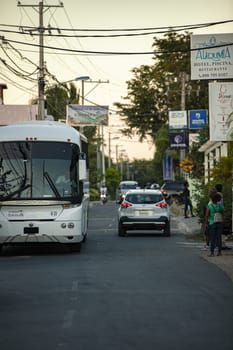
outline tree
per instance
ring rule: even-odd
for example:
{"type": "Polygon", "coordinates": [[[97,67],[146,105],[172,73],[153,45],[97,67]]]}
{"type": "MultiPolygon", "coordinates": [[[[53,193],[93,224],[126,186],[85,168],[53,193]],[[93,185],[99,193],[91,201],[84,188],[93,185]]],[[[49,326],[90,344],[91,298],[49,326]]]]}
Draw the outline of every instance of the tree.
{"type": "Polygon", "coordinates": [[[70,83],[69,85],[65,84],[56,85],[47,89],[45,93],[46,97],[47,105],[47,110],[48,114],[53,116],[55,120],[64,119],[65,119],[66,115],[66,108],[67,104],[72,103],[77,103],[78,105],[79,100],[79,96],[77,92],[77,90],[74,84],[70,83]]]}
{"type": "Polygon", "coordinates": [[[154,183],[158,181],[154,171],[154,165],[152,160],[147,160],[143,159],[141,160],[135,160],[131,162],[130,167],[130,179],[132,179],[138,182],[141,187],[143,187],[150,183],[150,184],[154,183]]]}
{"type": "MultiPolygon", "coordinates": [[[[142,141],[146,135],[150,135],[155,143],[156,149],[154,160],[155,169],[158,176],[162,178],[162,163],[165,152],[169,151],[173,156],[173,163],[178,177],[179,171],[179,160],[178,151],[174,151],[169,150],[168,127],[168,122],[169,110],[181,110],[182,81],[186,76],[185,85],[185,109],[207,109],[208,105],[208,82],[204,80],[200,81],[190,81],[189,77],[190,69],[190,33],[180,34],[173,32],[169,32],[162,38],[154,38],[153,46],[154,52],[154,64],[150,66],[148,65],[143,65],[132,70],[133,76],[132,80],[127,82],[128,88],[128,94],[124,98],[127,103],[115,103],[122,118],[126,122],[125,135],[131,135],[136,132],[142,141]],[[168,138],[160,144],[161,131],[163,135],[162,139],[168,138]]],[[[199,158],[195,156],[195,166],[193,171],[203,172],[203,161],[199,153],[199,158]]]]}
{"type": "Polygon", "coordinates": [[[190,148],[189,151],[188,156],[192,162],[193,164],[193,168],[191,174],[190,172],[190,177],[194,178],[198,178],[200,179],[203,175],[204,177],[204,154],[203,152],[199,152],[200,147],[209,139],[209,129],[207,126],[206,128],[200,129],[199,132],[199,142],[197,143],[193,143],[190,148]]]}
{"type": "Polygon", "coordinates": [[[198,204],[197,209],[197,213],[200,219],[202,223],[204,219],[204,214],[206,206],[209,200],[208,195],[209,190],[214,187],[217,183],[221,183],[223,186],[224,209],[225,225],[225,229],[231,232],[232,222],[232,186],[233,164],[233,156],[227,157],[222,157],[218,163],[217,162],[211,173],[212,180],[207,184],[202,183],[196,180],[196,187],[195,185],[196,190],[194,193],[195,200],[198,204]]]}
{"type": "Polygon", "coordinates": [[[114,198],[117,186],[118,186],[120,181],[120,177],[119,173],[115,168],[111,167],[107,169],[105,175],[106,180],[106,184],[108,191],[108,195],[109,193],[111,197],[114,198]]]}
{"type": "MultiPolygon", "coordinates": [[[[181,108],[181,77],[183,73],[189,74],[190,70],[190,33],[180,34],[169,32],[162,38],[154,38],[153,48],[155,53],[154,60],[154,64],[150,66],[145,65],[132,69],[133,79],[127,82],[128,88],[128,94],[124,99],[128,101],[125,104],[115,103],[123,119],[126,123],[126,128],[124,132],[129,135],[136,131],[142,140],[147,133],[154,139],[161,126],[168,123],[168,112],[172,109],[176,110],[181,108]]],[[[208,101],[208,82],[204,81],[192,81],[188,80],[186,83],[186,90],[187,94],[186,103],[186,109],[206,108],[208,101]]]]}

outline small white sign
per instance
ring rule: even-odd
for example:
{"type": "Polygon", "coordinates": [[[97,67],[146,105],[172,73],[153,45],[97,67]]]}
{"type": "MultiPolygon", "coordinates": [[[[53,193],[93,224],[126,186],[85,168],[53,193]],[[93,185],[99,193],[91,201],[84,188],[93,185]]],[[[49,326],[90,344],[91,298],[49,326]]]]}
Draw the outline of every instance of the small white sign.
{"type": "Polygon", "coordinates": [[[209,83],[209,115],[210,141],[225,141],[229,140],[229,130],[231,127],[231,123],[233,112],[233,82],[223,82],[221,83],[209,83]]]}
{"type": "Polygon", "coordinates": [[[173,130],[182,129],[186,129],[188,128],[187,119],[187,112],[186,110],[182,110],[180,111],[169,111],[169,129],[175,129],[173,130]]]}

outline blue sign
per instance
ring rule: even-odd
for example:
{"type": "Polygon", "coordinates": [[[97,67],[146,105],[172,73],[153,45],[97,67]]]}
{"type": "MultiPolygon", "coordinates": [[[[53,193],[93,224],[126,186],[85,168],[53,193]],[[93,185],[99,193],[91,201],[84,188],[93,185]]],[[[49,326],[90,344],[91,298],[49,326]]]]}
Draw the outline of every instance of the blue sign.
{"type": "Polygon", "coordinates": [[[172,132],[174,133],[169,133],[170,143],[170,149],[187,149],[188,147],[188,136],[186,132],[172,132]]]}
{"type": "Polygon", "coordinates": [[[207,124],[207,110],[190,110],[189,113],[189,128],[192,129],[197,129],[204,128],[207,124]]]}
{"type": "Polygon", "coordinates": [[[172,180],[173,178],[173,174],[172,167],[173,169],[172,161],[172,157],[168,155],[166,155],[163,160],[163,179],[166,180],[172,180]]]}

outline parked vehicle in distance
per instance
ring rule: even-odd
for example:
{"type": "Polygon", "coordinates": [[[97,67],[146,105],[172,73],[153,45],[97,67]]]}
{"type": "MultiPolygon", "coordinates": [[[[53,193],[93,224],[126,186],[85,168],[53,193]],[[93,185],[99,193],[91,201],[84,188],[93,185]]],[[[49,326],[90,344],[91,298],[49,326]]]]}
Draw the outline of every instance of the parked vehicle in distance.
{"type": "Polygon", "coordinates": [[[124,198],[127,191],[131,189],[136,189],[138,186],[138,182],[136,181],[121,181],[116,191],[116,203],[118,203],[120,204],[124,198]]]}
{"type": "Polygon", "coordinates": [[[151,184],[150,188],[153,189],[160,189],[160,185],[158,183],[154,183],[152,184],[151,184]]]}
{"type": "Polygon", "coordinates": [[[170,200],[174,199],[174,201],[178,203],[182,203],[183,202],[182,195],[184,188],[185,181],[183,180],[179,180],[181,181],[168,181],[163,184],[161,188],[161,191],[163,195],[166,200],[170,200]]]}
{"type": "Polygon", "coordinates": [[[164,236],[170,236],[170,212],[169,207],[164,198],[160,190],[148,189],[137,189],[135,190],[129,190],[127,193],[118,210],[118,232],[119,236],[125,235],[128,230],[156,230],[163,231],[164,236]]]}

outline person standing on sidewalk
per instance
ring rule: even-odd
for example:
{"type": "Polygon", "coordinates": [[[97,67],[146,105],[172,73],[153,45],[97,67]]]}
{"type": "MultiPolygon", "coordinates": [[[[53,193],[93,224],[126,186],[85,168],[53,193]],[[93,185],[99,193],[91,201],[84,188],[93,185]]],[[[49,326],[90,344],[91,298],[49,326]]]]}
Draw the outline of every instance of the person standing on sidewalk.
{"type": "Polygon", "coordinates": [[[208,204],[206,212],[205,221],[205,225],[208,225],[209,230],[210,244],[210,256],[214,256],[214,250],[217,243],[218,252],[217,255],[221,255],[222,245],[222,234],[223,230],[224,212],[224,207],[222,203],[218,203],[221,201],[221,196],[219,193],[215,193],[214,195],[213,193],[211,200],[208,204]]]}
{"type": "Polygon", "coordinates": [[[187,211],[188,213],[188,208],[190,209],[190,213],[192,217],[194,217],[193,210],[192,202],[191,201],[190,197],[190,193],[188,181],[185,181],[184,188],[184,190],[182,194],[184,203],[184,217],[187,218],[188,218],[187,211]]]}
{"type": "MultiPolygon", "coordinates": [[[[221,198],[219,202],[220,203],[224,205],[223,196],[223,185],[218,183],[218,184],[215,185],[216,192],[220,194],[221,198]]],[[[222,240],[222,250],[225,250],[232,249],[228,247],[226,241],[227,241],[227,237],[224,233],[224,226],[223,224],[222,240]]]]}

